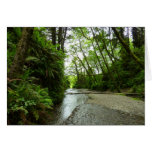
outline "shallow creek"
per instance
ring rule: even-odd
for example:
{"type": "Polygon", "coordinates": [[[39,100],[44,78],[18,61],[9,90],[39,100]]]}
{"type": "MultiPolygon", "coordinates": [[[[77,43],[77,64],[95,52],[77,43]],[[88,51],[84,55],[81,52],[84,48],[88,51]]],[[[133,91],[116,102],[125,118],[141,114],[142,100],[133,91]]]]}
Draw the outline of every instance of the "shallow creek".
{"type": "Polygon", "coordinates": [[[83,94],[67,94],[70,93],[78,93],[80,92],[79,89],[67,89],[65,93],[65,96],[62,103],[58,108],[57,112],[59,112],[58,116],[57,117],[56,123],[58,124],[62,124],[72,113],[75,108],[80,105],[85,103],[87,101],[88,97],[87,95],[83,94]]]}
{"type": "MultiPolygon", "coordinates": [[[[67,89],[65,93],[65,96],[62,103],[56,108],[56,117],[54,122],[52,123],[55,125],[143,125],[144,123],[144,118],[135,114],[129,112],[129,113],[123,110],[125,108],[128,108],[128,104],[129,104],[133,105],[131,104],[136,101],[130,101],[132,99],[127,97],[116,95],[117,96],[103,94],[99,94],[97,95],[93,92],[89,95],[84,93],[85,92],[90,91],[86,89],[67,89]],[[113,109],[114,105],[121,106],[119,107],[123,106],[124,108],[118,109],[113,109]],[[93,102],[88,102],[90,98],[90,96],[94,98],[93,102]],[[126,103],[126,105],[120,102],[124,100],[125,99],[124,103],[126,103]],[[97,96],[101,98],[98,98],[98,102],[96,102],[97,98],[96,99],[97,96]],[[109,103],[114,104],[112,107],[109,103]],[[130,103],[127,103],[127,101],[129,99],[130,103]],[[105,106],[107,105],[103,103],[108,103],[108,106],[105,106]],[[99,104],[101,102],[102,104],[99,104]]],[[[136,110],[137,106],[133,108],[136,110]]]]}

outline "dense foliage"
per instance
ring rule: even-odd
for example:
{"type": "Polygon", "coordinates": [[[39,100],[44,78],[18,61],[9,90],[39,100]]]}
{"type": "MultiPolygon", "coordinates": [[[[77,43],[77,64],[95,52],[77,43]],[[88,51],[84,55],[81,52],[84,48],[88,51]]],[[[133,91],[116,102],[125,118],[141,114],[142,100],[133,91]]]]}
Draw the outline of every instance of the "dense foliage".
{"type": "Polygon", "coordinates": [[[71,63],[67,70],[73,75],[73,79],[70,79],[73,87],[80,88],[86,88],[99,90],[104,91],[109,90],[118,92],[122,92],[139,93],[139,96],[142,97],[144,96],[144,28],[95,28],[73,28],[71,34],[71,38],[69,41],[69,53],[74,57],[71,59],[71,63]]]}
{"type": "Polygon", "coordinates": [[[106,91],[123,92],[138,93],[140,97],[144,97],[144,28],[140,27],[127,28],[127,27],[122,28],[118,27],[117,28],[103,27],[80,27],[71,28],[63,27],[52,27],[48,28],[32,27],[16,27],[12,28],[8,28],[7,37],[8,51],[7,49],[8,71],[8,124],[48,124],[49,122],[54,105],[59,103],[62,101],[64,94],[64,90],[69,87],[94,89],[95,90],[106,91]]]}
{"type": "Polygon", "coordinates": [[[61,102],[64,94],[65,85],[64,70],[64,59],[65,57],[63,49],[64,45],[63,36],[66,32],[59,33],[60,29],[64,30],[64,28],[31,28],[32,32],[30,34],[29,32],[29,28],[8,28],[7,36],[8,42],[8,103],[8,124],[47,124],[47,117],[50,117],[50,112],[54,104],[61,102]],[[62,41],[62,45],[61,42],[53,44],[53,39],[58,36],[62,41]],[[29,39],[27,42],[27,36],[27,32],[29,35],[29,39]],[[25,54],[23,51],[26,47],[25,54]]]}

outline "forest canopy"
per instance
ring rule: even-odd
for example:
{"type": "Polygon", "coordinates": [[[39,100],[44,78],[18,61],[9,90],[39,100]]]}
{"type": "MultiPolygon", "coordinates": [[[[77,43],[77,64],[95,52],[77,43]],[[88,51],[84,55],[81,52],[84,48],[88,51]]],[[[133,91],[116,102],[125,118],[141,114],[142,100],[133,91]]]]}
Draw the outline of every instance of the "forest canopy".
{"type": "Polygon", "coordinates": [[[8,124],[47,124],[51,116],[51,112],[55,105],[61,103],[64,96],[64,91],[68,88],[84,88],[101,91],[122,92],[126,91],[132,93],[138,93],[143,99],[144,95],[144,63],[145,41],[145,29],[142,27],[9,27],[7,30],[7,45],[8,79],[8,124]]]}
{"type": "Polygon", "coordinates": [[[144,92],[144,28],[129,27],[129,28],[114,28],[107,27],[103,28],[103,27],[99,28],[95,27],[87,28],[83,27],[79,28],[73,28],[69,39],[68,40],[68,51],[70,66],[67,67],[67,71],[68,75],[72,75],[76,76],[75,82],[73,87],[95,89],[104,91],[109,89],[113,91],[121,92],[122,89],[130,89],[131,92],[135,92],[142,93],[144,92]]]}

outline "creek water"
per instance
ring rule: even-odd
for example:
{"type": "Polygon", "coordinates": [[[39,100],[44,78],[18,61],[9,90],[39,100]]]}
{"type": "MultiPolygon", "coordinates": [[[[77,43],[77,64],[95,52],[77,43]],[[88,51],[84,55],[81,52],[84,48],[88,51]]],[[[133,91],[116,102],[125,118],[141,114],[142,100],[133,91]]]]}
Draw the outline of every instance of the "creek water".
{"type": "MultiPolygon", "coordinates": [[[[129,113],[127,113],[123,111],[112,109],[110,107],[106,107],[95,103],[89,103],[87,102],[88,98],[88,94],[87,96],[84,92],[89,91],[86,89],[67,89],[65,93],[65,96],[62,103],[57,107],[55,121],[53,124],[56,125],[140,125],[144,124],[144,118],[140,116],[133,115],[129,113]],[[76,93],[83,93],[81,94],[74,94],[76,93]]],[[[106,95],[105,101],[106,100],[114,100],[111,95],[106,95]]],[[[103,96],[101,93],[101,98],[102,100],[103,96]]],[[[123,96],[118,96],[119,98],[123,96]]]]}
{"type": "Polygon", "coordinates": [[[70,93],[78,93],[80,92],[79,89],[67,89],[65,93],[65,96],[62,103],[58,108],[58,113],[59,113],[57,117],[56,124],[62,124],[72,113],[75,108],[80,105],[85,103],[86,100],[87,102],[88,96],[84,94],[67,94],[70,93]]]}

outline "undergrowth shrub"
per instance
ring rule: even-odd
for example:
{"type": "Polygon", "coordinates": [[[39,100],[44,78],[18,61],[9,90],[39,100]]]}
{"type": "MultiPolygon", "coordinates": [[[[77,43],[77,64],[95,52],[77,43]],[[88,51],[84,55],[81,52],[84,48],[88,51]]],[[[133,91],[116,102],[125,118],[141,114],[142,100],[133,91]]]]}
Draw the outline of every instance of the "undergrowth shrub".
{"type": "Polygon", "coordinates": [[[7,85],[9,85],[8,90],[8,123],[15,124],[24,124],[37,123],[39,120],[41,116],[40,113],[41,111],[45,111],[46,112],[52,109],[53,103],[51,98],[49,97],[47,88],[43,88],[43,89],[38,85],[29,83],[28,81],[22,81],[20,82],[12,82],[7,85]]]}

